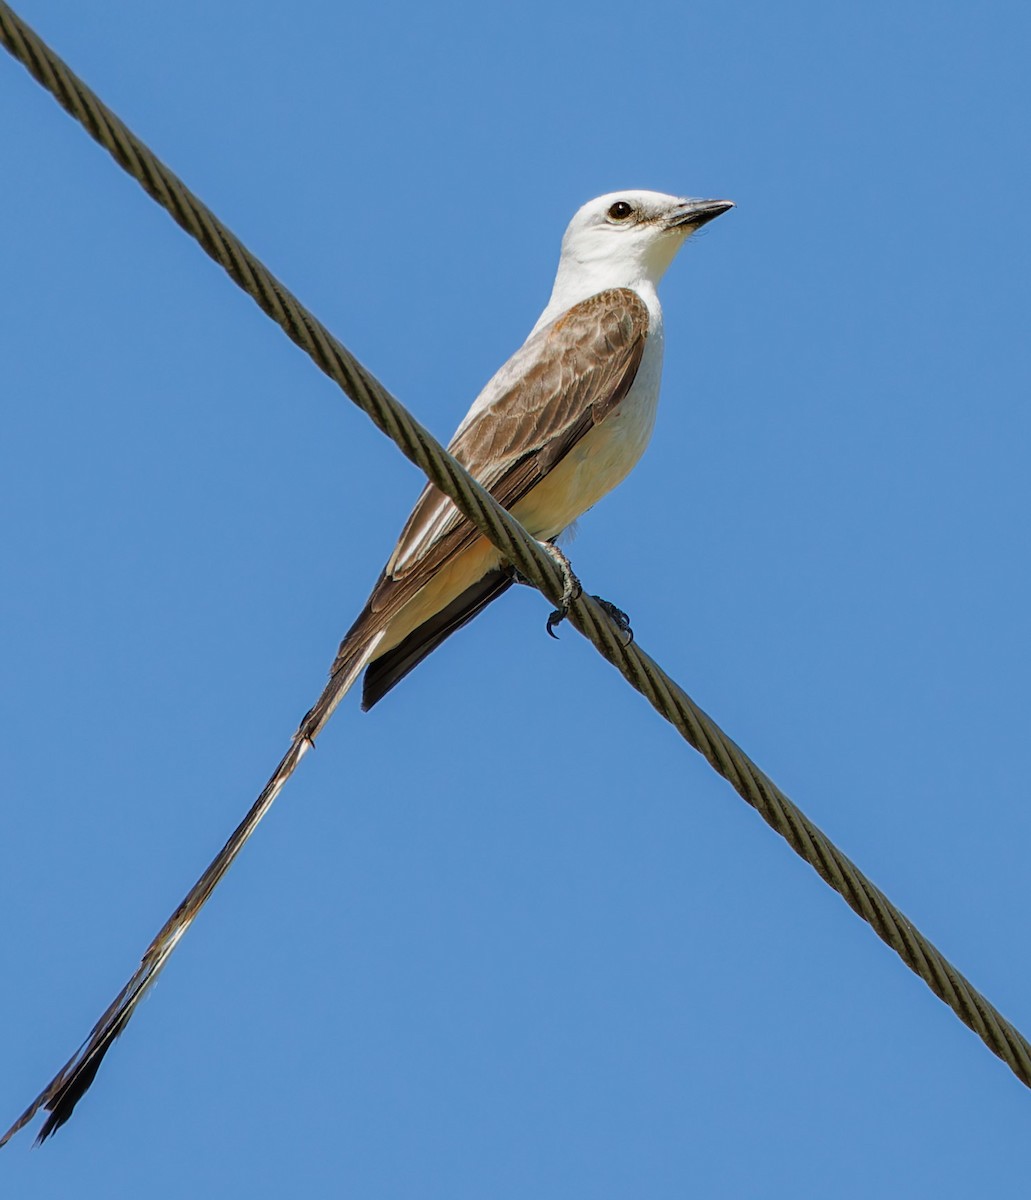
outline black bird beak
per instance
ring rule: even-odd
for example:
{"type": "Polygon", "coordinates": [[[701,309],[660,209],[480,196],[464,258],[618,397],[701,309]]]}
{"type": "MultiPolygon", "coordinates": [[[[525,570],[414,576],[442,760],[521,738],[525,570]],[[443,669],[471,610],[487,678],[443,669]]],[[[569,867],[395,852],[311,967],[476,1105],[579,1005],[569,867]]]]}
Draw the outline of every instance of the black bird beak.
{"type": "Polygon", "coordinates": [[[728,200],[692,200],[685,201],[674,210],[667,223],[667,229],[696,229],[735,207],[734,203],[728,200]]]}

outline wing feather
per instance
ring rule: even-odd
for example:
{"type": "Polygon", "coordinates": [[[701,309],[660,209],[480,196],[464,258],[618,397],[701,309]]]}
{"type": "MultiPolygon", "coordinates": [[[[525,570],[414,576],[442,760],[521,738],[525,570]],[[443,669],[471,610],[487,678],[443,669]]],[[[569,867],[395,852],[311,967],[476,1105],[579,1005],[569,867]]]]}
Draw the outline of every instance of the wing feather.
{"type": "MultiPolygon", "coordinates": [[[[598,424],[627,393],[640,363],[648,328],[647,308],[635,291],[625,288],[606,290],[578,304],[531,337],[489,383],[449,446],[450,452],[507,508],[550,471],[594,424],[598,424]]],[[[424,555],[466,521],[451,501],[429,484],[414,508],[384,573],[399,578],[418,567],[424,555]]]]}
{"type": "MultiPolygon", "coordinates": [[[[648,311],[642,299],[630,288],[605,290],[576,305],[531,336],[487,385],[449,445],[450,452],[508,510],[558,465],[584,435],[613,411],[629,391],[641,362],[648,331],[648,311]]],[[[383,628],[425,585],[435,573],[474,542],[480,533],[438,489],[428,484],[421,494],[366,605],[341,644],[341,653],[375,629],[383,628]]]]}

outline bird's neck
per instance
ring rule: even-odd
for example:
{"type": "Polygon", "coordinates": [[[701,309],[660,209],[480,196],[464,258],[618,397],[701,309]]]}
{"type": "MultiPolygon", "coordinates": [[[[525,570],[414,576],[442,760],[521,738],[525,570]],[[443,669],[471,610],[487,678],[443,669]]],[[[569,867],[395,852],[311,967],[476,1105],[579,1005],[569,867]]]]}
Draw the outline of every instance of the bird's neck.
{"type": "Polygon", "coordinates": [[[603,291],[623,287],[632,288],[646,304],[652,325],[661,324],[661,309],[654,283],[646,277],[633,277],[634,273],[620,274],[608,269],[592,270],[580,263],[568,264],[563,261],[560,265],[550,299],[534,328],[534,333],[577,304],[603,291]]]}

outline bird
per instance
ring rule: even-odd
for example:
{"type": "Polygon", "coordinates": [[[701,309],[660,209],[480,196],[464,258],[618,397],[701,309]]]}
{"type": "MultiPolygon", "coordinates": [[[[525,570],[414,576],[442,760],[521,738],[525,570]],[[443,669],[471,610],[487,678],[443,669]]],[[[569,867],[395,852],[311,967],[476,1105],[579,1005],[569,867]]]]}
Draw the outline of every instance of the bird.
{"type": "MultiPolygon", "coordinates": [[[[563,236],[557,272],[549,301],[525,341],[481,391],[447,447],[456,459],[555,557],[567,583],[560,608],[549,618],[548,631],[560,620],[578,584],[556,541],[574,522],[627,476],[646,448],[654,428],[663,358],[663,319],[656,287],[690,235],[734,206],[732,201],[684,198],[644,189],[606,193],[577,210],[563,236]]],[[[517,582],[516,571],[444,494],[428,483],[420,495],[366,603],[342,641],[322,693],[300,723],[288,749],[249,812],[148,947],[137,970],[93,1028],[86,1041],[1,1139],[1,1147],[42,1108],[49,1113],[36,1140],[39,1145],[64,1124],[92,1083],[103,1059],[186,931],[344,696],[363,673],[362,707],[369,710],[448,637],[517,582]]]]}

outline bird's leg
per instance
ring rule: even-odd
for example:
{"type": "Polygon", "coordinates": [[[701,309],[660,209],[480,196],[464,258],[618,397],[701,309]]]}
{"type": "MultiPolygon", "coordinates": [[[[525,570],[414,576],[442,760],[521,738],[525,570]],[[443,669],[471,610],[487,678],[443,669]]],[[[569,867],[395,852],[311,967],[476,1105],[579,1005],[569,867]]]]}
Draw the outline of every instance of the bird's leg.
{"type": "Polygon", "coordinates": [[[558,567],[563,579],[563,588],[558,607],[548,616],[546,628],[549,635],[555,638],[554,628],[564,620],[568,613],[570,604],[582,594],[582,586],[567,557],[553,542],[547,541],[538,543],[558,567]]]}

